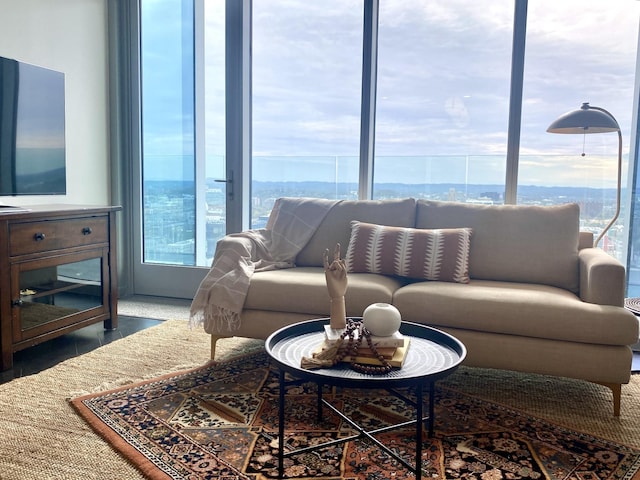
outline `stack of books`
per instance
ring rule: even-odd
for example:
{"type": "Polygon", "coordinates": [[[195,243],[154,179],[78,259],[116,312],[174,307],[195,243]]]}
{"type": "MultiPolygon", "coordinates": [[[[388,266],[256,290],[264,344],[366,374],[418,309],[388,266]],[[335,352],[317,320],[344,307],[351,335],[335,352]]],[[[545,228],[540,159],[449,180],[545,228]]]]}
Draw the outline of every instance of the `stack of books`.
{"type": "MultiPolygon", "coordinates": [[[[399,332],[395,332],[393,335],[384,337],[372,336],[371,339],[379,355],[382,355],[387,362],[393,367],[400,368],[404,363],[409,345],[410,338],[403,335],[399,332]]],[[[363,338],[356,356],[346,355],[342,361],[347,362],[371,365],[383,365],[370,348],[367,339],[363,338]]],[[[344,329],[333,329],[329,325],[325,325],[325,338],[323,342],[316,351],[316,354],[331,348],[340,340],[341,336],[344,332],[344,329]]],[[[346,350],[348,343],[348,339],[344,339],[340,348],[346,350]]],[[[358,341],[356,337],[353,341],[358,341]]]]}

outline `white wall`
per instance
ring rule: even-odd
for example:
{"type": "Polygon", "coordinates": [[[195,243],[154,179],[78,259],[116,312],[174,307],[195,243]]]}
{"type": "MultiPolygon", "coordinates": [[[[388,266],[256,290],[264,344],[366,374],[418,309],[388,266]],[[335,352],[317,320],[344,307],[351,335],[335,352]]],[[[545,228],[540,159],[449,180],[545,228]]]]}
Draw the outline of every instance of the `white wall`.
{"type": "Polygon", "coordinates": [[[107,17],[107,0],[0,0],[0,56],[10,58],[60,71],[65,73],[67,196],[0,197],[0,202],[9,205],[32,205],[42,203],[109,204],[108,82],[107,17]]]}

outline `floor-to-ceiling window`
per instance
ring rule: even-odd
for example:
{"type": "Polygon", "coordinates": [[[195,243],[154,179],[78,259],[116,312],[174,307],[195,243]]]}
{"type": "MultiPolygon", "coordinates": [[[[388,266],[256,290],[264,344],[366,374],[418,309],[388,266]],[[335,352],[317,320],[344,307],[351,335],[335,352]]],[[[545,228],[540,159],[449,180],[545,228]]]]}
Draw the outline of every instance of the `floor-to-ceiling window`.
{"type": "Polygon", "coordinates": [[[134,287],[137,293],[188,296],[192,294],[202,276],[202,267],[210,266],[217,240],[226,234],[226,207],[227,195],[225,143],[225,0],[140,0],[139,13],[141,116],[141,161],[136,183],[140,193],[138,205],[135,210],[140,219],[141,229],[135,240],[134,287]]]}
{"type": "MultiPolygon", "coordinates": [[[[518,203],[549,204],[578,202],[581,210],[581,229],[599,234],[615,213],[617,182],[618,136],[615,132],[584,135],[562,135],[547,133],[547,127],[558,117],[567,111],[579,109],[583,101],[604,108],[615,116],[622,130],[625,186],[634,108],[634,96],[640,3],[633,1],[602,2],[598,0],[582,0],[574,2],[559,2],[552,0],[536,0],[529,3],[527,18],[527,37],[523,89],[522,126],[520,145],[518,181],[518,203]]],[[[599,246],[624,262],[627,204],[623,202],[620,218],[607,232],[599,246]]]]}
{"type": "Polygon", "coordinates": [[[486,201],[502,203],[504,193],[509,102],[511,43],[513,28],[513,1],[470,2],[463,0],[436,2],[396,0],[381,0],[379,16],[377,94],[373,195],[376,199],[401,195],[452,201],[486,201]]]}
{"type": "Polygon", "coordinates": [[[282,196],[308,196],[330,198],[357,198],[360,115],[360,91],[362,78],[363,0],[325,0],[321,2],[292,2],[288,0],[254,0],[252,15],[252,201],[252,227],[263,226],[275,198],[282,196]]]}
{"type": "MultiPolygon", "coordinates": [[[[583,227],[598,232],[613,207],[616,141],[611,135],[551,135],[545,129],[557,116],[587,100],[616,114],[625,138],[625,162],[633,160],[630,142],[634,119],[639,2],[631,0],[605,4],[599,1],[502,0],[441,2],[436,0],[336,0],[312,2],[299,0],[141,0],[141,61],[142,73],[144,230],[142,264],[208,266],[217,239],[226,233],[228,189],[241,180],[247,185],[247,225],[262,227],[275,198],[286,195],[334,198],[388,198],[409,196],[471,202],[551,204],[578,200],[583,211],[583,227]],[[251,127],[237,133],[249,151],[250,168],[242,170],[242,178],[228,178],[229,146],[225,140],[224,112],[240,111],[251,127]],[[241,68],[250,82],[248,103],[230,95],[222,79],[231,62],[224,50],[244,59],[241,68]],[[228,7],[241,5],[242,21],[233,24],[243,35],[224,37],[229,20],[228,7]],[[228,42],[250,42],[250,48],[236,48],[228,42]]],[[[625,261],[624,212],[607,237],[606,249],[625,261]]]]}
{"type": "Polygon", "coordinates": [[[197,137],[205,158],[204,169],[201,165],[195,180],[199,188],[197,195],[199,203],[198,215],[199,225],[198,231],[201,235],[197,242],[204,243],[205,248],[200,250],[200,255],[196,262],[198,266],[210,265],[214,253],[217,240],[226,234],[227,182],[227,176],[225,130],[225,30],[225,2],[221,0],[206,0],[202,6],[203,18],[198,22],[204,27],[200,37],[205,42],[199,54],[197,91],[203,100],[199,114],[197,137]],[[202,189],[204,189],[204,203],[202,197],[202,189]],[[205,225],[202,229],[203,215],[205,225]]]}
{"type": "Polygon", "coordinates": [[[143,54],[141,59],[142,101],[142,152],[143,156],[141,186],[142,193],[143,261],[149,263],[192,265],[195,261],[195,192],[194,173],[195,157],[194,24],[193,3],[188,1],[144,1],[141,10],[141,47],[143,54]]]}

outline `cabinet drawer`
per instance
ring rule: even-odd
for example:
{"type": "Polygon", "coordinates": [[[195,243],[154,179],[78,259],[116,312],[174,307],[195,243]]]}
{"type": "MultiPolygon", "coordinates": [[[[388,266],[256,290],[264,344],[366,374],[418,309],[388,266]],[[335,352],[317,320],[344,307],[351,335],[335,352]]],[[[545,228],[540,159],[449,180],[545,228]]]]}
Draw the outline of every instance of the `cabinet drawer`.
{"type": "Polygon", "coordinates": [[[14,224],[10,225],[10,255],[14,256],[47,251],[108,242],[108,217],[87,217],[82,218],[33,222],[14,224]]]}

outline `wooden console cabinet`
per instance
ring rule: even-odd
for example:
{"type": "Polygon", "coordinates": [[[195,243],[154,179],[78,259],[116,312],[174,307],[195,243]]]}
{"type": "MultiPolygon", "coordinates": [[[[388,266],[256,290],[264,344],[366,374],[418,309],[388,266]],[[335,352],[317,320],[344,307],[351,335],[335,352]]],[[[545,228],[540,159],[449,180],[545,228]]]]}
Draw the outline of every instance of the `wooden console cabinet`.
{"type": "Polygon", "coordinates": [[[0,207],[0,342],[1,348],[0,371],[13,368],[13,353],[93,323],[102,321],[106,329],[117,328],[117,274],[115,216],[120,207],[106,207],[68,205],[30,206],[18,209],[0,207]]]}

